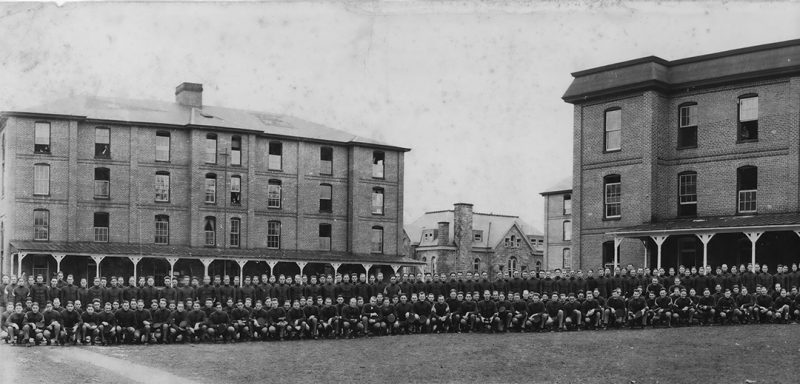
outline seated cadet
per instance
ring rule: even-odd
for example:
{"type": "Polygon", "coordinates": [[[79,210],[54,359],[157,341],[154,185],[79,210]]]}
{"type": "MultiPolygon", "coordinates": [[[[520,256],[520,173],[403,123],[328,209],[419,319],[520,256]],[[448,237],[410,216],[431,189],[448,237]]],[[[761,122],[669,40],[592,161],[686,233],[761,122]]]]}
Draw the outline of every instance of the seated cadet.
{"type": "Polygon", "coordinates": [[[192,310],[188,312],[186,320],[187,324],[187,333],[188,341],[192,342],[196,342],[198,338],[205,339],[207,332],[206,333],[207,325],[207,317],[205,312],[200,307],[199,301],[195,301],[193,304],[192,310]]]}
{"type": "Polygon", "coordinates": [[[788,323],[791,310],[792,300],[788,296],[786,289],[781,288],[779,296],[775,299],[772,306],[774,314],[774,318],[780,323],[788,323]]]}
{"type": "Polygon", "coordinates": [[[559,297],[557,293],[553,293],[550,300],[545,304],[545,310],[547,314],[545,321],[545,326],[548,326],[551,332],[553,331],[553,325],[556,324],[556,330],[560,332],[564,327],[564,312],[559,297]]]}
{"type": "Polygon", "coordinates": [[[594,296],[592,291],[586,290],[586,299],[581,303],[580,310],[584,320],[584,325],[588,328],[590,327],[596,329],[600,327],[602,319],[602,310],[599,301],[594,296]]]}
{"type": "Polygon", "coordinates": [[[29,348],[34,342],[38,346],[44,339],[43,333],[45,326],[43,314],[39,310],[39,303],[35,300],[32,304],[32,310],[25,315],[25,324],[23,331],[25,339],[28,339],[28,344],[29,348]]]}
{"type": "Polygon", "coordinates": [[[250,312],[246,309],[242,300],[237,300],[236,306],[230,313],[230,318],[233,329],[233,339],[237,340],[246,339],[251,339],[252,337],[250,316],[251,316],[250,312]]]}
{"type": "Polygon", "coordinates": [[[711,294],[709,289],[706,287],[703,291],[703,296],[698,299],[698,302],[696,307],[697,309],[698,320],[703,324],[711,326],[714,321],[716,313],[715,309],[716,305],[715,299],[711,294]]]}
{"type": "MultiPolygon", "coordinates": [[[[44,321],[45,328],[43,332],[43,336],[47,345],[53,344],[58,345],[60,344],[62,333],[62,318],[61,314],[58,310],[54,310],[52,302],[47,302],[45,310],[42,314],[44,321]]],[[[59,298],[53,299],[58,303],[59,298]]]]}
{"type": "Polygon", "coordinates": [[[178,342],[183,342],[188,339],[188,335],[187,330],[188,326],[187,317],[188,312],[185,310],[185,306],[183,302],[170,302],[169,305],[170,312],[171,312],[167,322],[169,326],[169,336],[167,339],[167,343],[178,342]]]}
{"type": "MultiPolygon", "coordinates": [[[[526,323],[528,315],[527,309],[528,305],[526,300],[523,300],[520,294],[515,292],[513,295],[513,301],[511,305],[511,322],[508,328],[521,332],[524,330],[526,323]]],[[[523,291],[523,295],[527,296],[527,290],[523,291]]]]}
{"type": "Polygon", "coordinates": [[[377,305],[377,297],[371,296],[369,302],[362,307],[361,315],[364,331],[367,336],[380,333],[381,327],[379,322],[380,316],[380,309],[377,305]]]}
{"type": "Polygon", "coordinates": [[[74,304],[68,300],[65,310],[61,312],[62,322],[62,346],[67,342],[71,342],[74,346],[76,343],[76,337],[79,336],[82,325],[81,322],[81,316],[74,309],[74,304]]]}
{"type": "Polygon", "coordinates": [[[666,323],[667,327],[671,327],[673,304],[672,300],[667,294],[666,289],[662,288],[659,293],[659,297],[655,299],[655,303],[653,321],[652,325],[655,327],[656,322],[662,323],[666,323]]]}
{"type": "Polygon", "coordinates": [[[134,338],[137,343],[143,343],[147,344],[151,342],[151,327],[152,319],[151,312],[145,308],[145,304],[144,300],[140,299],[137,302],[137,307],[135,311],[135,325],[134,338]]]}
{"type": "Polygon", "coordinates": [[[383,335],[388,335],[393,330],[395,322],[397,321],[397,317],[395,311],[395,306],[391,299],[387,296],[383,298],[383,302],[380,308],[380,324],[383,335]]]}
{"type": "MultiPolygon", "coordinates": [[[[309,329],[310,336],[314,339],[318,339],[318,330],[320,315],[320,308],[324,302],[322,296],[317,296],[316,299],[318,304],[314,304],[314,297],[307,297],[306,305],[302,308],[304,312],[309,329]]],[[[312,277],[312,281],[316,278],[312,277]]]]}
{"type": "Polygon", "coordinates": [[[491,298],[491,294],[488,290],[484,290],[483,299],[477,303],[477,320],[480,325],[481,323],[481,330],[491,332],[498,331],[500,326],[500,319],[498,315],[498,310],[497,305],[491,298]]]}
{"type": "Polygon", "coordinates": [[[405,293],[400,293],[399,302],[395,306],[395,311],[397,319],[394,324],[393,334],[399,334],[402,332],[408,334],[411,323],[414,319],[413,306],[409,303],[405,293]]]}
{"type": "MultiPolygon", "coordinates": [[[[115,313],[115,317],[118,329],[119,329],[118,336],[120,343],[130,343],[135,340],[136,324],[136,312],[130,308],[130,303],[127,301],[123,301],[121,309],[115,313]]],[[[69,302],[67,307],[68,311],[70,307],[69,302]]]]}
{"type": "Polygon", "coordinates": [[[234,332],[234,329],[230,322],[230,318],[227,312],[224,311],[221,302],[217,302],[215,306],[215,311],[211,314],[207,320],[209,325],[207,331],[211,340],[215,342],[221,338],[225,343],[230,342],[234,332]]]}
{"type": "Polygon", "coordinates": [[[444,295],[440,294],[437,299],[436,303],[433,303],[431,315],[431,331],[439,334],[441,331],[448,332],[450,325],[450,310],[448,305],[445,301],[444,295]]]}
{"type": "Polygon", "coordinates": [[[725,289],[723,296],[717,301],[716,305],[717,305],[716,309],[719,316],[721,325],[725,325],[726,321],[729,322],[733,320],[735,316],[734,311],[736,307],[736,301],[732,298],[730,289],[725,289]]]}
{"type": "Polygon", "coordinates": [[[308,333],[309,329],[304,311],[300,307],[300,303],[298,300],[294,300],[291,304],[291,308],[287,312],[287,320],[289,324],[289,337],[291,338],[300,339],[308,333]]]}
{"type": "Polygon", "coordinates": [[[424,293],[420,292],[418,301],[414,299],[415,295],[412,293],[412,304],[414,315],[413,330],[414,328],[415,333],[430,333],[430,316],[432,309],[432,305],[427,301],[424,293]]]}
{"type": "Polygon", "coordinates": [[[269,312],[269,333],[274,340],[284,340],[287,326],[287,316],[285,310],[279,305],[279,301],[277,297],[272,299],[272,307],[269,312]]]}
{"type": "Polygon", "coordinates": [[[250,322],[252,330],[252,338],[259,340],[265,340],[269,333],[268,324],[269,312],[265,309],[261,300],[256,300],[254,309],[250,312],[250,322]]]}
{"type": "Polygon", "coordinates": [[[773,313],[774,315],[773,309],[772,311],[773,300],[771,296],[768,292],[766,287],[761,287],[761,291],[759,293],[756,297],[756,302],[753,311],[756,321],[760,323],[767,322],[772,322],[774,318],[773,313]]]}
{"type": "Polygon", "coordinates": [[[545,304],[541,300],[539,293],[533,292],[531,301],[528,306],[528,318],[526,321],[526,328],[539,332],[543,330],[547,319],[547,314],[545,304]]]}
{"type": "Polygon", "coordinates": [[[581,328],[582,320],[581,316],[580,303],[578,302],[574,293],[570,292],[567,300],[563,305],[564,316],[565,322],[565,329],[576,327],[579,331],[581,328]]]}
{"type": "Polygon", "coordinates": [[[620,295],[620,289],[616,289],[612,291],[612,296],[607,300],[604,315],[604,329],[610,325],[617,327],[620,327],[626,319],[626,313],[625,315],[626,305],[625,300],[620,295]]]}
{"type": "Polygon", "coordinates": [[[342,330],[344,334],[343,336],[349,339],[351,338],[355,338],[363,326],[360,321],[360,311],[357,305],[357,298],[351,296],[348,306],[344,307],[341,312],[342,322],[342,330]]]}
{"type": "Polygon", "coordinates": [[[734,311],[734,316],[735,314],[739,323],[747,323],[750,321],[755,303],[755,299],[748,291],[746,287],[742,286],[741,291],[739,295],[736,299],[736,308],[734,311]]]}
{"type": "Polygon", "coordinates": [[[658,293],[651,292],[649,291],[645,291],[647,296],[646,299],[647,308],[646,315],[647,319],[647,323],[652,325],[654,321],[657,307],[656,302],[656,298],[658,297],[658,293]]]}
{"type": "Polygon", "coordinates": [[[112,302],[106,302],[103,311],[97,314],[98,329],[101,339],[101,345],[105,345],[109,342],[114,342],[116,338],[116,321],[114,312],[112,312],[112,302]]]}
{"type": "MultiPolygon", "coordinates": [[[[10,340],[9,335],[7,327],[8,318],[14,313],[14,305],[13,300],[8,300],[5,305],[5,309],[0,316],[0,337],[8,344],[10,340]]],[[[0,287],[0,295],[5,295],[5,291],[4,293],[1,285],[0,287]]]]}
{"type": "Polygon", "coordinates": [[[450,324],[451,322],[450,332],[455,332],[460,333],[461,317],[461,312],[460,307],[464,300],[464,296],[462,292],[458,292],[457,293],[455,289],[451,289],[449,296],[446,300],[448,307],[450,311],[450,324]]]}
{"type": "Polygon", "coordinates": [[[686,289],[682,289],[679,296],[673,300],[673,319],[679,323],[684,321],[689,327],[692,323],[695,311],[694,306],[690,298],[688,297],[686,289]]]}
{"type": "Polygon", "coordinates": [[[493,291],[493,298],[496,296],[497,298],[496,302],[498,315],[499,327],[499,332],[508,332],[510,327],[513,314],[513,310],[511,301],[507,300],[505,293],[499,292],[495,295],[493,291]]]}
{"type": "Polygon", "coordinates": [[[461,319],[461,330],[468,333],[475,330],[478,310],[477,301],[476,301],[479,297],[467,292],[464,297],[466,299],[461,303],[459,316],[461,319]]]}
{"type": "Polygon", "coordinates": [[[90,305],[86,307],[86,311],[81,315],[82,321],[81,340],[83,344],[91,343],[91,345],[95,345],[95,341],[99,334],[98,322],[99,322],[98,314],[94,313],[94,306],[90,305]]]}
{"type": "Polygon", "coordinates": [[[8,337],[12,345],[13,344],[21,344],[24,339],[24,335],[23,330],[25,326],[25,317],[26,315],[23,311],[23,304],[18,301],[14,307],[14,313],[9,316],[6,323],[8,333],[8,337]]]}
{"type": "Polygon", "coordinates": [[[641,295],[641,290],[635,289],[633,292],[633,297],[627,302],[627,319],[631,328],[638,323],[644,328],[646,325],[647,319],[646,314],[648,309],[646,301],[641,295]]]}
{"type": "Polygon", "coordinates": [[[320,310],[320,323],[321,327],[320,332],[324,338],[336,337],[339,334],[338,323],[338,311],[337,306],[333,305],[331,297],[325,297],[324,304],[320,310]]]}

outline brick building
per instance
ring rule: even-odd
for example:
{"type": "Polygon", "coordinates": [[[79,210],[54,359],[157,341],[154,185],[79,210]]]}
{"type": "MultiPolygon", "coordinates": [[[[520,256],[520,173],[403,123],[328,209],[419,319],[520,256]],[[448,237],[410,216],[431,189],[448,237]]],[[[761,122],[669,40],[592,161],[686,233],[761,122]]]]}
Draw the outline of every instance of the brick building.
{"type": "Polygon", "coordinates": [[[209,106],[202,104],[202,84],[184,83],[176,88],[176,102],[75,97],[28,109],[4,112],[0,115],[1,167],[0,234],[2,273],[53,273],[58,270],[81,277],[120,275],[215,274],[295,273],[382,268],[388,272],[419,263],[401,255],[403,234],[403,156],[408,149],[388,145],[288,116],[209,106]]]}
{"type": "Polygon", "coordinates": [[[545,199],[544,215],[544,269],[554,269],[558,268],[569,270],[576,268],[573,262],[571,245],[572,227],[572,178],[568,178],[561,181],[541,194],[545,199]]]}
{"type": "Polygon", "coordinates": [[[498,272],[537,270],[542,268],[542,257],[541,234],[518,217],[474,212],[472,204],[456,203],[453,210],[428,212],[405,227],[413,258],[426,264],[421,268],[425,272],[441,273],[473,271],[488,272],[492,277],[498,272]]]}
{"type": "Polygon", "coordinates": [[[616,263],[652,266],[743,264],[754,262],[773,266],[797,261],[800,244],[800,165],[800,39],[671,61],[652,56],[572,73],[574,79],[562,99],[574,105],[574,157],[572,203],[572,253],[574,267],[587,268],[616,263]]]}

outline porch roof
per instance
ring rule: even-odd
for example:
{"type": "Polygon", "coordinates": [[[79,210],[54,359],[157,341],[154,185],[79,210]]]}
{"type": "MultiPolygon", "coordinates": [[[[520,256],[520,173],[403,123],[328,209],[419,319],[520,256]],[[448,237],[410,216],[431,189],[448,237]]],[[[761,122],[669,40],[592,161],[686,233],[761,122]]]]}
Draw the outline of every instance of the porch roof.
{"type": "Polygon", "coordinates": [[[46,242],[19,240],[9,242],[14,252],[60,254],[83,256],[101,256],[124,257],[132,256],[151,257],[173,257],[191,259],[209,258],[220,259],[243,259],[261,261],[296,262],[359,264],[385,264],[424,265],[424,262],[397,255],[352,253],[348,252],[330,251],[258,249],[213,248],[170,245],[115,243],[76,242],[46,242]]]}
{"type": "Polygon", "coordinates": [[[791,213],[765,214],[722,216],[701,217],[693,218],[668,220],[648,223],[640,225],[622,228],[607,233],[619,237],[645,237],[653,235],[667,235],[711,233],[754,232],[777,231],[800,231],[800,211],[791,213]]]}

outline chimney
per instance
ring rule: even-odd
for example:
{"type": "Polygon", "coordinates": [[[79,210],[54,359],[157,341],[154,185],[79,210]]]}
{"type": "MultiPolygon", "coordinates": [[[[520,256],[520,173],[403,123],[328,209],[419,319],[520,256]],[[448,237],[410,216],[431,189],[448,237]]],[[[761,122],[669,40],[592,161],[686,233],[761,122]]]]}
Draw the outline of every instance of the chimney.
{"type": "Polygon", "coordinates": [[[473,205],[468,203],[456,203],[454,206],[454,240],[457,248],[455,268],[458,271],[466,271],[472,264],[473,220],[473,205]]]}
{"type": "Polygon", "coordinates": [[[444,221],[442,222],[438,222],[438,238],[437,245],[441,246],[445,246],[449,245],[449,222],[444,221]]]}
{"type": "Polygon", "coordinates": [[[202,93],[203,89],[202,84],[185,82],[177,86],[175,93],[177,103],[182,105],[199,108],[202,108],[202,93]]]}

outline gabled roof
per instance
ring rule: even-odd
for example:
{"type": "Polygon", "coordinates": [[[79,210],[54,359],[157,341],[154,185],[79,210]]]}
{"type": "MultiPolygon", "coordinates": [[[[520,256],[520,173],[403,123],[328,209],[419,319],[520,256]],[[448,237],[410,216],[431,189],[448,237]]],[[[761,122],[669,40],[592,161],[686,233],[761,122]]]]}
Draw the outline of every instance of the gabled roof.
{"type": "Polygon", "coordinates": [[[296,138],[304,138],[343,143],[385,147],[405,151],[410,149],[390,145],[371,139],[359,136],[291,116],[213,106],[205,106],[196,108],[173,102],[85,96],[77,96],[58,100],[38,106],[1,112],[6,115],[50,115],[111,122],[166,125],[189,127],[251,131],[262,134],[296,138]]]}
{"type": "MultiPolygon", "coordinates": [[[[523,234],[527,236],[536,235],[542,236],[542,232],[528,224],[517,216],[502,215],[478,213],[473,213],[473,230],[479,230],[483,231],[482,242],[473,242],[473,247],[486,248],[495,248],[504,238],[507,233],[514,225],[518,226],[523,234]]],[[[412,244],[419,245],[422,241],[422,231],[429,229],[438,229],[438,222],[449,222],[449,234],[448,245],[453,245],[455,232],[454,227],[454,210],[447,210],[445,211],[438,211],[428,212],[413,222],[408,224],[404,228],[410,239],[412,244]]],[[[436,245],[435,244],[425,244],[422,246],[436,245]]]]}
{"type": "Polygon", "coordinates": [[[556,184],[552,186],[545,191],[540,193],[543,197],[544,196],[555,194],[567,193],[572,191],[572,177],[568,177],[570,178],[565,178],[561,180],[556,184]]]}

